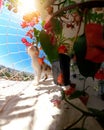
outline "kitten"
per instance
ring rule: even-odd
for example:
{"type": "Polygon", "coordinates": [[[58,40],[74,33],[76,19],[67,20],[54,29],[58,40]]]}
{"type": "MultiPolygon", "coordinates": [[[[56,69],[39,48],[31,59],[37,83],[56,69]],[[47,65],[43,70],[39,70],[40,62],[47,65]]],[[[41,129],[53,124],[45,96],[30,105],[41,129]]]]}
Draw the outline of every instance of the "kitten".
{"type": "Polygon", "coordinates": [[[27,50],[28,53],[31,58],[32,66],[36,74],[34,78],[34,85],[38,85],[40,80],[44,74],[44,81],[47,79],[49,74],[51,74],[51,67],[46,64],[47,63],[40,64],[38,60],[39,56],[38,58],[39,54],[39,51],[37,47],[32,45],[28,47],[27,50]]]}

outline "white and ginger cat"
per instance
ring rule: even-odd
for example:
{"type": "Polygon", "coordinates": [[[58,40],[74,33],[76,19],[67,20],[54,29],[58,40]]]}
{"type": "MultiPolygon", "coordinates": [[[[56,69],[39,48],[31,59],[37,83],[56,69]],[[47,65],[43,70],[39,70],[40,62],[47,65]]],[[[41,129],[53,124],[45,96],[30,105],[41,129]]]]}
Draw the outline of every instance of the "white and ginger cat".
{"type": "Polygon", "coordinates": [[[44,76],[44,80],[42,81],[45,81],[48,77],[49,74],[51,74],[51,67],[46,64],[47,63],[40,64],[38,60],[39,56],[38,58],[39,54],[39,51],[37,47],[33,45],[32,45],[28,47],[27,50],[28,53],[31,58],[32,66],[35,72],[34,82],[33,83],[34,85],[38,85],[40,80],[42,77],[43,76],[44,76]]]}

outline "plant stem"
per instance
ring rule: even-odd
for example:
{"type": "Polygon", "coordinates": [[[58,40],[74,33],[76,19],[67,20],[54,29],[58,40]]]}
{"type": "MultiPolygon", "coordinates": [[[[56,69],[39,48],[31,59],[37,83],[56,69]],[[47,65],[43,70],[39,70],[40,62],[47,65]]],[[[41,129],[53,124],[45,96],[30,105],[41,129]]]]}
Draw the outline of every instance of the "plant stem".
{"type": "Polygon", "coordinates": [[[96,0],[98,1],[89,1],[80,3],[67,6],[62,8],[53,14],[52,17],[54,17],[65,11],[67,11],[78,7],[79,8],[83,9],[88,8],[88,9],[96,7],[104,7],[104,1],[100,0],[96,0]]]}
{"type": "Polygon", "coordinates": [[[95,117],[95,115],[93,113],[85,111],[82,109],[73,104],[68,100],[66,96],[65,95],[65,99],[64,100],[69,104],[82,113],[86,116],[90,116],[95,117]]]}
{"type": "Polygon", "coordinates": [[[82,128],[84,128],[85,121],[87,118],[87,116],[85,116],[82,123],[82,128]]]}
{"type": "Polygon", "coordinates": [[[80,121],[84,116],[85,115],[80,115],[82,116],[77,119],[79,120],[77,120],[72,124],[63,130],[67,130],[72,127],[80,121]]]}

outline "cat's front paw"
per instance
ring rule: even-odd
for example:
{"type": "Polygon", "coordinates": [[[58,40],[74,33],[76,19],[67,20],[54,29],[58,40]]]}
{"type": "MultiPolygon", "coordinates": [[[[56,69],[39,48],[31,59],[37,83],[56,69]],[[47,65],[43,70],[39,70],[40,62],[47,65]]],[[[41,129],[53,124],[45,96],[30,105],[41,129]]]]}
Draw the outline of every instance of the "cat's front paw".
{"type": "Polygon", "coordinates": [[[35,80],[34,80],[32,84],[35,86],[39,85],[39,82],[35,80]]]}

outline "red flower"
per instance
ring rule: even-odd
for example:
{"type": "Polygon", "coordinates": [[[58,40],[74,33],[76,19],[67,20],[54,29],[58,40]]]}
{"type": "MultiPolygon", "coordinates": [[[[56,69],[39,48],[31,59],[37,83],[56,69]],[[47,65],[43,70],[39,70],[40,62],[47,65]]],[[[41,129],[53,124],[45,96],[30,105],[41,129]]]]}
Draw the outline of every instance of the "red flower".
{"type": "Polygon", "coordinates": [[[28,27],[29,26],[27,22],[23,21],[21,24],[21,27],[24,28],[28,27]]]}
{"type": "Polygon", "coordinates": [[[31,29],[27,32],[33,33],[34,31],[35,30],[31,29]]]}
{"type": "Polygon", "coordinates": [[[104,80],[104,69],[100,69],[95,75],[94,77],[99,80],[104,80]]]}
{"type": "Polygon", "coordinates": [[[63,81],[64,83],[63,79],[63,75],[64,74],[60,73],[57,78],[57,81],[59,85],[63,85],[63,81]]]}
{"type": "Polygon", "coordinates": [[[23,43],[27,42],[26,38],[22,38],[21,40],[23,43]]]}
{"type": "Polygon", "coordinates": [[[58,52],[63,54],[67,52],[67,49],[65,45],[61,45],[60,47],[59,45],[58,52]]]}
{"type": "Polygon", "coordinates": [[[53,46],[54,45],[55,45],[57,41],[56,37],[53,35],[52,35],[50,40],[53,46]]]}
{"type": "Polygon", "coordinates": [[[32,27],[36,24],[35,21],[32,21],[28,24],[32,27]]]}
{"type": "Polygon", "coordinates": [[[47,32],[48,33],[52,33],[53,32],[52,29],[53,29],[51,21],[47,21],[44,26],[44,28],[47,32]]]}
{"type": "Polygon", "coordinates": [[[27,47],[33,45],[27,41],[27,42],[24,43],[27,47]]]}
{"type": "Polygon", "coordinates": [[[26,34],[26,36],[29,36],[32,40],[33,37],[32,32],[31,34],[29,30],[26,34]]]}
{"type": "Polygon", "coordinates": [[[74,87],[70,87],[69,89],[64,91],[66,95],[70,95],[74,93],[76,88],[74,87]]]}
{"type": "Polygon", "coordinates": [[[26,38],[22,38],[21,41],[22,41],[24,45],[29,46],[33,45],[27,41],[26,38]]]}
{"type": "Polygon", "coordinates": [[[3,4],[2,0],[0,0],[0,9],[2,6],[2,2],[3,4]]]}

